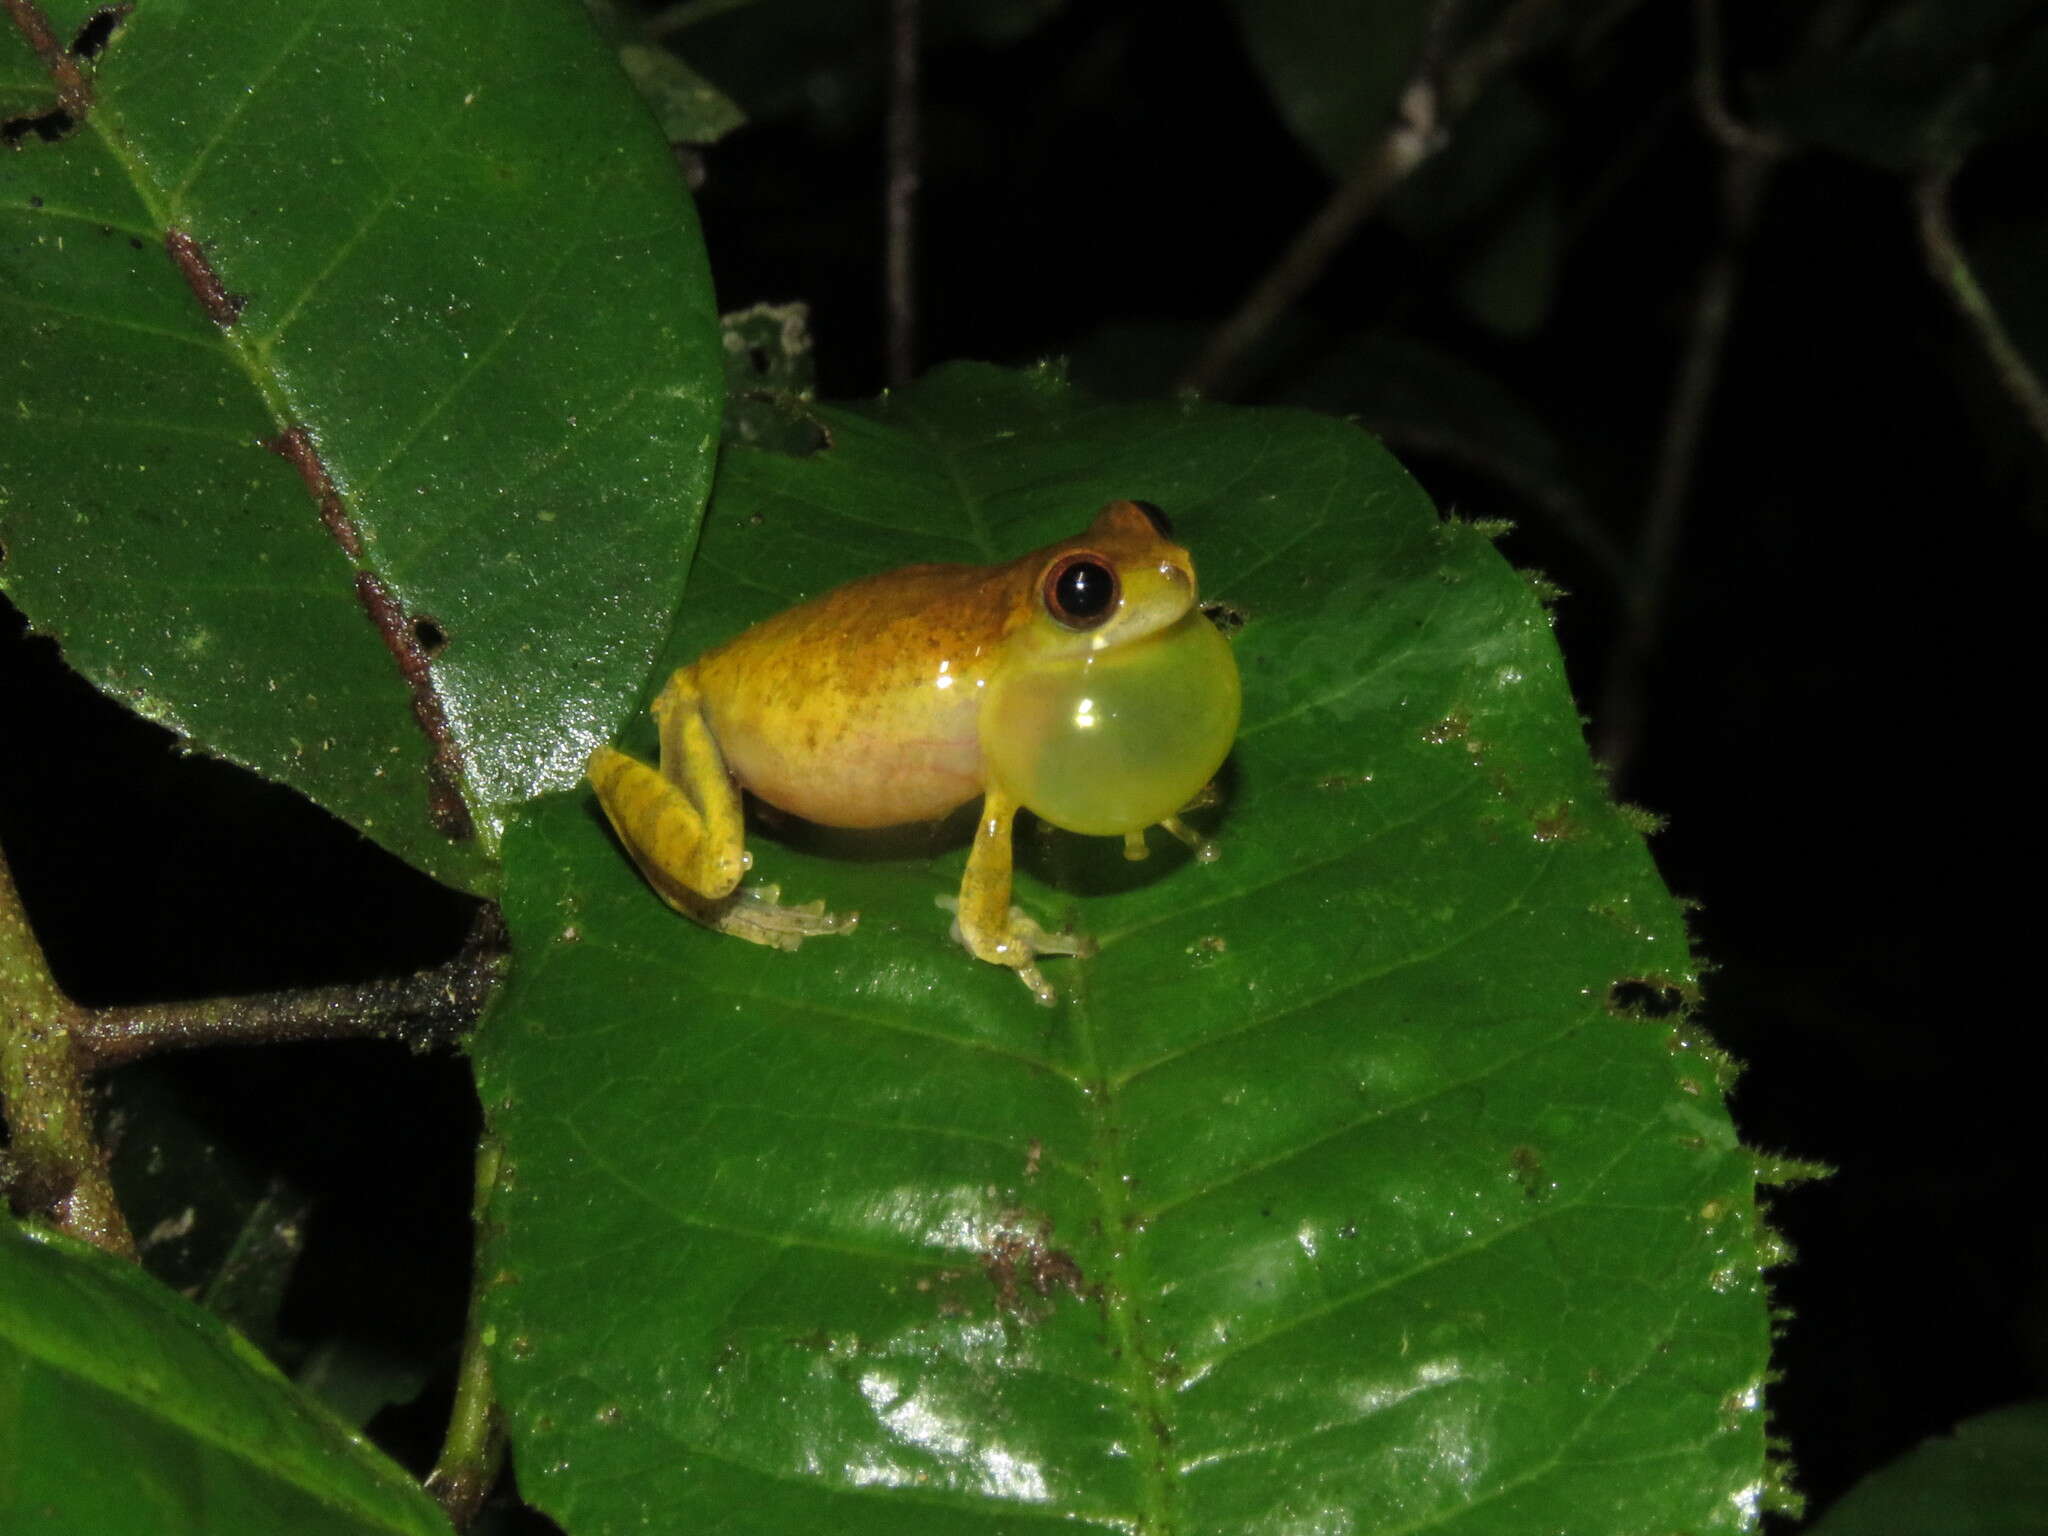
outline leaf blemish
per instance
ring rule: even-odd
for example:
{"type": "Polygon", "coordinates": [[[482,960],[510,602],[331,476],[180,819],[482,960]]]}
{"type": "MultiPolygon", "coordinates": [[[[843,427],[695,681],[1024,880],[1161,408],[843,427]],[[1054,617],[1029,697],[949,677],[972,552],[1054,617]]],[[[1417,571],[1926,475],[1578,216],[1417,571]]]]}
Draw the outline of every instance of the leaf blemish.
{"type": "Polygon", "coordinates": [[[412,618],[411,628],[414,641],[421,651],[430,659],[438,656],[448,643],[448,636],[440,624],[429,616],[422,615],[412,618]]]}
{"type": "Polygon", "coordinates": [[[1234,639],[1246,626],[1251,618],[1249,612],[1240,606],[1220,601],[1213,601],[1202,605],[1202,612],[1226,639],[1234,639]]]}
{"type": "Polygon", "coordinates": [[[1519,1145],[1510,1152],[1509,1163],[1510,1176],[1521,1187],[1526,1198],[1532,1201],[1540,1201],[1548,1197],[1554,1187],[1546,1174],[1540,1153],[1533,1146],[1519,1145]]]}
{"type": "Polygon", "coordinates": [[[447,635],[438,622],[426,614],[410,618],[382,578],[364,566],[365,546],[306,426],[298,423],[262,445],[294,465],[313,500],[323,525],[356,568],[354,583],[357,597],[384,642],[410,692],[414,718],[432,748],[427,768],[429,817],[436,829],[452,841],[466,840],[475,832],[463,791],[461,754],[431,670],[431,660],[446,643],[447,635]]]}
{"type": "Polygon", "coordinates": [[[90,15],[78,30],[70,47],[71,55],[84,61],[94,59],[104,50],[117,29],[134,10],[132,2],[103,6],[90,15]]]}
{"type": "Polygon", "coordinates": [[[303,425],[295,425],[276,438],[265,441],[264,447],[284,458],[296,468],[314,499],[324,526],[352,561],[362,561],[364,554],[363,545],[338,493],[334,488],[309,430],[303,425]]]}
{"type": "Polygon", "coordinates": [[[164,242],[167,253],[177,266],[207,317],[223,329],[233,327],[247,301],[243,295],[230,293],[206,257],[199,243],[189,233],[176,229],[166,230],[164,242]]]}
{"type": "Polygon", "coordinates": [[[1375,776],[1369,772],[1355,774],[1336,773],[1327,776],[1317,782],[1318,789],[1336,791],[1367,785],[1373,782],[1375,776]]]}
{"type": "Polygon", "coordinates": [[[65,137],[82,122],[94,102],[90,79],[59,41],[49,19],[32,0],[7,0],[9,19],[28,45],[56,88],[56,105],[49,111],[21,114],[0,124],[0,143],[19,148],[31,134],[43,142],[55,142],[65,137]]]}
{"type": "Polygon", "coordinates": [[[78,125],[78,120],[62,108],[54,108],[42,113],[20,115],[0,122],[0,144],[18,148],[31,137],[43,143],[55,143],[68,136],[78,125]]]}
{"type": "Polygon", "coordinates": [[[1465,740],[1468,736],[1471,724],[1469,715],[1462,711],[1455,711],[1423,732],[1423,739],[1430,745],[1444,745],[1454,741],[1465,740]]]}
{"type": "Polygon", "coordinates": [[[1660,976],[1620,978],[1609,985],[1606,998],[1606,1009],[1616,1017],[1639,1021],[1664,1019],[1680,1012],[1688,1001],[1686,991],[1668,978],[1660,976]]]}
{"type": "Polygon", "coordinates": [[[997,1231],[978,1257],[995,1291],[998,1308],[1005,1312],[1017,1312],[1023,1286],[1045,1299],[1058,1287],[1077,1297],[1083,1293],[1083,1274],[1076,1260],[1067,1251],[1050,1247],[1051,1222],[1043,1218],[1031,1229],[1009,1226],[997,1231]]]}

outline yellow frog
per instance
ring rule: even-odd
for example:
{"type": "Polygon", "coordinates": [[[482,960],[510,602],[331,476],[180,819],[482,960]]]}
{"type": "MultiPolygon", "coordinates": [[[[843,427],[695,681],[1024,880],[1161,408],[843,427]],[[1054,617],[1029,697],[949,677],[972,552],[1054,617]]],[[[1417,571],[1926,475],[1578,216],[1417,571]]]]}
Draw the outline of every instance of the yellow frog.
{"type": "Polygon", "coordinates": [[[711,928],[782,949],[854,927],[858,914],[830,915],[820,902],[785,907],[774,887],[747,889],[740,788],[782,811],[831,827],[874,828],[938,819],[981,794],[980,822],[954,909],[953,936],[980,959],[1013,969],[1042,1003],[1056,1000],[1035,962],[1038,955],[1090,953],[1086,938],[1047,931],[1012,904],[1011,820],[1021,806],[1069,832],[1124,836],[1129,857],[1145,857],[1144,828],[1160,823],[1208,860],[1215,852],[1178,821],[1227,756],[1239,721],[1240,687],[1229,645],[1199,610],[1193,563],[1155,507],[1114,500],[1079,535],[996,566],[918,565],[852,582],[762,622],[674,673],[652,707],[660,732],[660,770],[607,746],[590,756],[586,773],[611,824],[653,888],[675,909],[711,928]]]}

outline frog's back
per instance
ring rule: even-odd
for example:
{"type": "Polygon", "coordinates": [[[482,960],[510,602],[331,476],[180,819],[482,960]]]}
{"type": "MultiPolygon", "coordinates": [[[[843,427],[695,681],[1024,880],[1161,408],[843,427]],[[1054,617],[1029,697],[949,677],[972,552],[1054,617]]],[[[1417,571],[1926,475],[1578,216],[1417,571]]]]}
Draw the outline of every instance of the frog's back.
{"type": "Polygon", "coordinates": [[[942,817],[982,791],[984,778],[978,731],[979,698],[999,651],[1010,608],[1011,567],[924,564],[858,580],[774,616],[702,656],[692,669],[709,723],[729,768],[743,787],[786,812],[832,827],[879,827],[942,817]]]}

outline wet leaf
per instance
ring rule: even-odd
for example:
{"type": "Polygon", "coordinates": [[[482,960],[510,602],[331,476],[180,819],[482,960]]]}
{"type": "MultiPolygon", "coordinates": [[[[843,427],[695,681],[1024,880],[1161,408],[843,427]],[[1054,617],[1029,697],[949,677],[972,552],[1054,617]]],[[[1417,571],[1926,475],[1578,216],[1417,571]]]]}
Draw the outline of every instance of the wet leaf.
{"type": "Polygon", "coordinates": [[[447,1535],[447,1521],[401,1469],[283,1380],[249,1344],[213,1317],[123,1262],[59,1239],[38,1236],[0,1217],[0,1446],[0,1529],[63,1536],[171,1536],[229,1531],[292,1532],[294,1536],[447,1535]]]}
{"type": "Polygon", "coordinates": [[[543,0],[422,12],[387,0],[333,7],[200,0],[98,13],[82,4],[49,5],[50,45],[38,53],[25,6],[0,33],[0,115],[19,123],[68,112],[62,133],[20,132],[0,171],[0,374],[8,406],[0,421],[0,574],[11,596],[93,682],[203,748],[294,786],[424,870],[475,890],[493,885],[498,829],[509,806],[575,781],[588,746],[615,726],[670,609],[708,481],[720,402],[718,339],[701,241],[665,142],[576,7],[543,0]]]}
{"type": "Polygon", "coordinates": [[[650,895],[583,795],[539,804],[508,838],[508,912],[521,960],[477,1047],[481,1092],[506,1154],[486,1304],[525,1494],[581,1536],[680,1522],[734,1532],[1024,1532],[1063,1522],[1149,1533],[1752,1530],[1765,1476],[1760,1394],[1768,1341],[1752,1168],[1720,1103],[1719,1061],[1687,1016],[1698,989],[1678,910],[1591,769],[1545,613],[1480,532],[1439,519],[1410,479],[1365,433],[1303,412],[1091,402],[1054,376],[960,365],[861,410],[826,409],[834,446],[808,458],[730,451],[666,664],[847,576],[922,559],[1000,559],[1068,534],[1112,495],[1164,506],[1197,558],[1205,597],[1234,621],[1247,709],[1218,810],[1197,814],[1224,844],[1211,866],[1166,847],[1131,865],[1113,841],[1024,832],[1019,900],[1098,936],[1097,958],[1047,963],[1057,1008],[952,946],[936,901],[958,885],[965,838],[917,828],[886,846],[757,830],[755,877],[863,914],[858,931],[778,954],[694,929],[650,895]]]}

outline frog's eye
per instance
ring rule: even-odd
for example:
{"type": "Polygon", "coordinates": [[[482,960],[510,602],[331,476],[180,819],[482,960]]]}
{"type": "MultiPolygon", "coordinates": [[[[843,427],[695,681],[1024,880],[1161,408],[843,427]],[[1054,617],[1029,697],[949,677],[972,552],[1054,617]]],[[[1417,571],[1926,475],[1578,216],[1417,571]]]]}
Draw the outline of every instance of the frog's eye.
{"type": "Polygon", "coordinates": [[[1171,520],[1165,512],[1154,504],[1142,500],[1132,502],[1148,519],[1158,535],[1164,538],[1174,538],[1174,530],[1171,520]]]}
{"type": "Polygon", "coordinates": [[[1119,582],[1112,567],[1100,556],[1089,552],[1074,552],[1062,557],[1045,574],[1042,596],[1047,610],[1056,621],[1069,629],[1084,631],[1100,626],[1116,610],[1120,597],[1119,582]]]}

